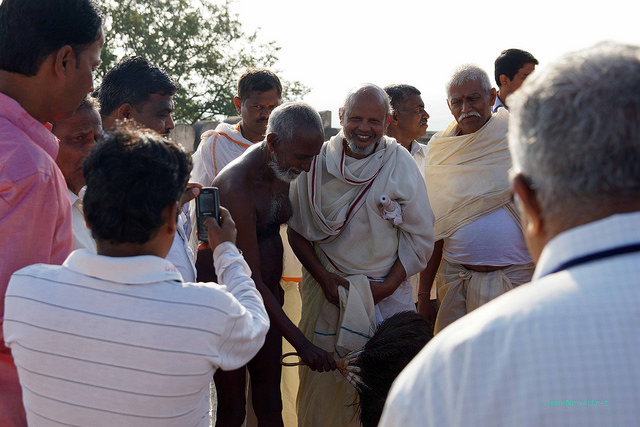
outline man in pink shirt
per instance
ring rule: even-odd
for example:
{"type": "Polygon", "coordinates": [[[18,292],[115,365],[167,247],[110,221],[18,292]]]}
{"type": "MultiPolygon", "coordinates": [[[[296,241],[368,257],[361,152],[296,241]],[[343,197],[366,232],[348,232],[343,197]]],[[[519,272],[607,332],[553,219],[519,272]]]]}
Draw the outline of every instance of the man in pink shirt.
{"type": "MultiPolygon", "coordinates": [[[[103,44],[102,17],[93,0],[4,0],[0,6],[0,115],[0,293],[0,323],[4,317],[4,294],[11,274],[22,267],[36,263],[61,264],[73,248],[70,206],[65,181],[55,162],[59,143],[47,126],[47,122],[64,119],[72,115],[86,94],[93,90],[92,72],[100,62],[100,52],[103,44]]],[[[27,426],[18,378],[9,350],[4,345],[4,335],[0,333],[0,426],[27,426]]]]}

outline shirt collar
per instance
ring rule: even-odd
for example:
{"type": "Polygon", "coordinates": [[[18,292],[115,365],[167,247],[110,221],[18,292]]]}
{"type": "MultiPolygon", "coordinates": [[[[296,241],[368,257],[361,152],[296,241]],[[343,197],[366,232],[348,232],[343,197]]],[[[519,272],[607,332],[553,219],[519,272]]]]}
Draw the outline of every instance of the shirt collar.
{"type": "Polygon", "coordinates": [[[47,152],[54,160],[57,155],[59,146],[57,138],[50,131],[47,127],[35,119],[14,99],[0,92],[0,115],[11,122],[15,126],[24,132],[30,140],[47,152]]]}
{"type": "Polygon", "coordinates": [[[144,284],[165,281],[177,281],[182,282],[182,277],[176,268],[171,262],[156,256],[148,255],[129,257],[112,257],[93,254],[86,250],[80,249],[71,253],[65,261],[63,266],[78,273],[103,280],[132,285],[137,284],[144,284]]]}
{"type": "Polygon", "coordinates": [[[70,199],[71,205],[73,205],[81,198],[69,189],[68,190],[69,197],[70,199]]]}
{"type": "Polygon", "coordinates": [[[640,243],[640,212],[618,214],[571,229],[561,233],[549,241],[544,248],[539,260],[532,280],[537,279],[553,271],[562,264],[572,259],[629,244],[640,243]]]}
{"type": "Polygon", "coordinates": [[[411,142],[410,148],[410,152],[413,157],[415,157],[419,152],[422,156],[426,156],[426,147],[425,145],[420,143],[416,140],[415,140],[411,142]]]}

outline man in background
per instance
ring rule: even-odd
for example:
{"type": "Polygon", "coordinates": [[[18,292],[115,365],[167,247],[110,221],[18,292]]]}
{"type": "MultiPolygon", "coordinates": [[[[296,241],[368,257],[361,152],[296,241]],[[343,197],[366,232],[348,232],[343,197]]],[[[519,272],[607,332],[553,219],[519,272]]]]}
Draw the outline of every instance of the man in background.
{"type": "Polygon", "coordinates": [[[194,163],[194,169],[192,173],[192,181],[197,182],[205,186],[210,186],[217,174],[229,163],[241,155],[249,147],[264,140],[269,117],[272,111],[281,104],[282,88],[280,80],[274,73],[266,69],[250,68],[238,80],[238,94],[233,100],[236,110],[241,117],[241,121],[234,125],[221,122],[215,130],[204,134],[205,138],[198,147],[193,157],[194,163]]]}
{"type": "Polygon", "coordinates": [[[85,188],[85,181],[82,168],[82,164],[98,141],[102,140],[103,134],[97,101],[90,97],[86,97],[72,116],[63,120],[52,122],[52,131],[59,140],[59,148],[56,163],[59,167],[64,177],[68,189],[72,210],[72,224],[74,240],[74,249],[86,249],[96,254],[96,244],[85,221],[82,202],[85,188]]]}
{"type": "MultiPolygon", "coordinates": [[[[162,68],[148,62],[145,58],[138,56],[125,57],[106,74],[97,93],[100,104],[100,112],[103,122],[103,127],[108,130],[123,121],[131,120],[164,136],[168,136],[169,132],[175,127],[171,115],[174,110],[173,95],[178,91],[178,85],[162,68]]],[[[179,224],[172,247],[166,258],[173,263],[180,272],[184,280],[190,282],[196,281],[196,273],[193,250],[189,246],[187,228],[188,222],[185,214],[181,212],[178,219],[179,224]]],[[[191,184],[182,201],[183,205],[197,195],[197,190],[191,184]]]]}
{"type": "MultiPolygon", "coordinates": [[[[0,5],[0,127],[0,294],[4,295],[11,274],[22,267],[40,262],[60,264],[73,249],[73,239],[69,199],[64,178],[54,161],[58,152],[58,142],[47,126],[47,122],[61,120],[71,116],[87,93],[93,90],[93,70],[100,64],[100,53],[104,40],[102,30],[102,17],[94,2],[89,0],[4,0],[0,5]]],[[[26,426],[26,421],[17,374],[11,355],[0,339],[0,426],[26,426]]],[[[0,322],[4,315],[4,299],[0,297],[0,322]]]]}
{"type": "MultiPolygon", "coordinates": [[[[427,146],[416,141],[425,135],[428,124],[429,115],[426,111],[424,102],[418,89],[410,85],[404,84],[397,84],[384,87],[385,91],[389,97],[391,106],[391,117],[385,134],[392,137],[410,152],[417,164],[421,174],[424,180],[426,170],[426,152],[427,146]]],[[[436,312],[435,305],[436,295],[435,288],[430,292],[418,293],[419,283],[419,275],[417,274],[410,278],[413,289],[413,297],[421,313],[431,324],[435,323],[436,312]],[[418,301],[423,300],[421,305],[418,301]]]]}
{"type": "Polygon", "coordinates": [[[429,292],[435,282],[439,305],[434,332],[438,332],[462,316],[514,287],[529,281],[533,272],[533,265],[523,238],[519,215],[511,197],[507,173],[512,164],[507,142],[508,112],[504,109],[492,116],[491,106],[496,98],[496,91],[492,88],[487,72],[474,65],[463,65],[456,70],[447,85],[448,105],[455,120],[444,130],[434,135],[428,144],[426,181],[429,197],[435,216],[434,230],[436,242],[433,255],[421,277],[420,292],[429,292]]]}
{"type": "Polygon", "coordinates": [[[176,218],[191,169],[190,156],[179,146],[154,132],[130,127],[114,131],[87,159],[84,166],[87,188],[84,203],[86,218],[97,243],[97,254],[75,250],[61,266],[39,264],[26,267],[13,275],[6,294],[5,342],[11,348],[17,364],[30,426],[50,425],[155,426],[209,426],[208,383],[218,368],[233,369],[246,363],[261,347],[270,324],[262,300],[249,276],[250,270],[234,244],[236,232],[232,217],[223,208],[220,227],[215,219],[207,220],[208,232],[221,285],[214,283],[187,283],[165,257],[172,244],[177,225],[176,218]]]}
{"type": "Polygon", "coordinates": [[[492,107],[492,112],[495,113],[500,108],[505,108],[508,112],[507,97],[516,92],[528,76],[534,71],[538,61],[533,55],[528,52],[518,49],[508,49],[501,52],[500,56],[495,61],[495,80],[498,87],[497,97],[492,107]]]}
{"type": "Polygon", "coordinates": [[[640,70],[640,47],[606,43],[567,56],[528,79],[512,100],[509,141],[513,162],[511,185],[518,199],[528,247],[537,263],[533,281],[494,300],[445,329],[426,346],[395,381],[387,401],[380,426],[543,426],[640,426],[639,388],[640,380],[638,327],[640,296],[640,70]]]}

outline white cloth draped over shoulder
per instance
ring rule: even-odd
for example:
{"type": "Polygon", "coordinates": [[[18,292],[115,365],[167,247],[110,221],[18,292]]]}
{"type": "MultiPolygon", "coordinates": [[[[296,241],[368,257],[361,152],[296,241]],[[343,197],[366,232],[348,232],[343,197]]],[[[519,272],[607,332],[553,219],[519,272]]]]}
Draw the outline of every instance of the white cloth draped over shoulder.
{"type": "Polygon", "coordinates": [[[209,131],[208,138],[202,140],[193,156],[193,170],[191,176],[191,181],[199,183],[205,186],[211,186],[212,181],[225,166],[243,154],[253,143],[243,137],[239,127],[239,123],[234,125],[226,123],[220,123],[213,132],[209,131]]]}
{"type": "Polygon", "coordinates": [[[507,171],[511,166],[511,157],[508,149],[507,132],[509,113],[502,108],[479,130],[471,134],[458,136],[451,136],[455,131],[458,122],[453,121],[444,131],[440,131],[432,137],[427,147],[427,165],[425,178],[430,201],[435,217],[434,233],[436,241],[448,237],[460,228],[501,207],[505,207],[516,223],[520,225],[520,219],[513,203],[510,203],[510,188],[507,171]]]}
{"type": "Polygon", "coordinates": [[[409,152],[391,138],[383,137],[374,153],[364,159],[356,159],[345,155],[343,144],[344,136],[340,133],[324,144],[319,154],[314,160],[309,173],[302,173],[291,187],[293,215],[288,225],[308,240],[317,243],[338,271],[347,274],[363,274],[373,279],[385,278],[395,261],[399,257],[408,277],[423,270],[433,248],[433,216],[421,174],[409,152]],[[382,218],[379,207],[380,195],[385,195],[401,204],[404,222],[396,227],[389,221],[382,218]]]}

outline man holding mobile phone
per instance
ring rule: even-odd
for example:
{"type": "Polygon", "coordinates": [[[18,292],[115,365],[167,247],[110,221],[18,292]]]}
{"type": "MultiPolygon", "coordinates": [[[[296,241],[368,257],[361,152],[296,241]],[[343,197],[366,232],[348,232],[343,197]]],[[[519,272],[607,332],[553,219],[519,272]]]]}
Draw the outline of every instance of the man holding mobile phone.
{"type": "Polygon", "coordinates": [[[128,126],[117,130],[95,149],[83,165],[87,188],[84,200],[84,212],[97,244],[97,255],[82,249],[73,252],[61,266],[36,264],[16,272],[10,281],[6,297],[5,340],[15,359],[22,387],[29,425],[162,426],[209,426],[209,382],[217,369],[236,369],[251,359],[262,346],[269,326],[269,320],[261,297],[249,275],[251,271],[234,244],[236,237],[235,224],[228,211],[222,208],[221,225],[211,218],[207,218],[208,237],[220,283],[187,283],[165,257],[174,239],[179,202],[185,190],[191,167],[190,156],[174,142],[164,139],[156,133],[128,126]]]}

